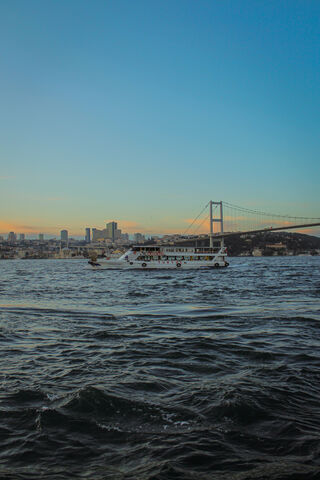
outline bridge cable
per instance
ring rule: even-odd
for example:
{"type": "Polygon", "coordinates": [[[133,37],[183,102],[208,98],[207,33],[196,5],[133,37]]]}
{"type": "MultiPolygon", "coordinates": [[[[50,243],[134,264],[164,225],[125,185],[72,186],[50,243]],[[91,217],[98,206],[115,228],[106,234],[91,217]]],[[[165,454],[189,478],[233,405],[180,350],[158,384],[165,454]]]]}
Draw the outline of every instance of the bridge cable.
{"type": "Polygon", "coordinates": [[[205,221],[209,219],[210,215],[209,213],[198,226],[194,231],[194,235],[196,233],[198,229],[202,226],[205,221]]]}
{"type": "Polygon", "coordinates": [[[232,208],[236,210],[248,213],[262,215],[260,216],[265,216],[291,219],[300,220],[320,220],[320,217],[301,217],[297,216],[283,215],[271,213],[255,210],[250,209],[238,206],[227,202],[223,202],[223,205],[228,206],[226,207],[232,208]]]}
{"type": "Polygon", "coordinates": [[[192,226],[196,221],[202,214],[208,206],[210,202],[208,202],[199,214],[192,222],[183,233],[182,235],[185,235],[186,233],[192,226]]]}

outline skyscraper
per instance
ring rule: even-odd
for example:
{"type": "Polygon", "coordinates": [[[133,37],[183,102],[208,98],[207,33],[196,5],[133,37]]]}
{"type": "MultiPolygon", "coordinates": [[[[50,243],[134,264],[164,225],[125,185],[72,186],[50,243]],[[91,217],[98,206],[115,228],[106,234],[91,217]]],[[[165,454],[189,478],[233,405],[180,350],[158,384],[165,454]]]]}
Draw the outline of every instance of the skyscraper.
{"type": "Polygon", "coordinates": [[[60,234],[61,242],[65,243],[67,246],[68,242],[68,231],[66,230],[61,230],[60,234]]]}
{"type": "Polygon", "coordinates": [[[25,239],[25,234],[23,233],[22,232],[19,236],[19,240],[22,241],[26,240],[25,239]]]}
{"type": "Polygon", "coordinates": [[[114,242],[116,238],[117,224],[118,223],[113,221],[106,224],[107,236],[110,240],[111,238],[112,242],[114,242]]]}
{"type": "Polygon", "coordinates": [[[86,228],[85,231],[85,239],[86,243],[90,243],[91,241],[91,235],[90,228],[86,228]]]}
{"type": "Polygon", "coordinates": [[[103,240],[108,238],[107,234],[107,230],[105,229],[101,230],[96,228],[92,228],[92,241],[95,242],[99,241],[103,241],[103,240]]]}
{"type": "Polygon", "coordinates": [[[10,232],[8,236],[8,242],[11,243],[15,243],[16,241],[16,234],[14,232],[10,232]]]}
{"type": "Polygon", "coordinates": [[[39,241],[44,241],[44,235],[45,234],[39,233],[39,241]]]}

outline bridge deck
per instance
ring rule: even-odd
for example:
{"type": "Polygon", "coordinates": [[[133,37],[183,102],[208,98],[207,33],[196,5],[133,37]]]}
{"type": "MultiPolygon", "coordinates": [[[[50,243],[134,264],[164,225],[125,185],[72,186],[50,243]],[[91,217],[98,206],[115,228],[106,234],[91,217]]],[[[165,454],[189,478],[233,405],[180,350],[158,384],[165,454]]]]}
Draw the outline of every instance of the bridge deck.
{"type": "MultiPolygon", "coordinates": [[[[305,228],[311,227],[320,226],[320,223],[311,223],[307,224],[293,225],[278,227],[273,227],[253,230],[233,232],[228,232],[221,234],[214,234],[213,237],[214,240],[228,237],[232,236],[236,236],[248,234],[261,233],[266,233],[276,231],[305,228]]],[[[185,242],[192,241],[205,240],[211,237],[207,235],[208,236],[194,237],[188,239],[184,239],[178,242],[179,244],[185,242]]]]}

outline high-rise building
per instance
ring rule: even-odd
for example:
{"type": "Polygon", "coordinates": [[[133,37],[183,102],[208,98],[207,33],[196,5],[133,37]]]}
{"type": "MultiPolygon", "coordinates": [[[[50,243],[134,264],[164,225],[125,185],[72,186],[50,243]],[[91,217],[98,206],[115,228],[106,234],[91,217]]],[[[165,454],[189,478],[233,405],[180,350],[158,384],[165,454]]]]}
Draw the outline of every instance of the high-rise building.
{"type": "Polygon", "coordinates": [[[121,239],[122,232],[120,228],[119,230],[118,227],[115,231],[115,240],[117,240],[121,239]]]}
{"type": "Polygon", "coordinates": [[[19,240],[22,241],[26,240],[25,239],[25,234],[23,233],[22,232],[19,236],[19,240]]]}
{"type": "Polygon", "coordinates": [[[107,233],[106,229],[101,230],[96,228],[92,228],[92,241],[94,242],[101,241],[107,238],[107,233]]]}
{"type": "Polygon", "coordinates": [[[11,243],[15,243],[16,241],[16,234],[14,232],[10,232],[8,236],[8,242],[11,243]]]}
{"type": "Polygon", "coordinates": [[[91,241],[91,235],[90,228],[86,228],[85,231],[85,239],[86,243],[90,243],[91,241]]]}
{"type": "Polygon", "coordinates": [[[66,230],[61,230],[60,235],[61,242],[63,242],[67,244],[68,244],[68,231],[66,230]]]}
{"type": "MultiPolygon", "coordinates": [[[[115,242],[118,240],[123,240],[122,237],[122,230],[117,228],[117,222],[110,222],[106,224],[106,228],[102,230],[100,230],[96,228],[92,228],[92,241],[94,242],[99,241],[103,241],[106,243],[115,242]]],[[[90,234],[90,229],[86,229],[86,240],[87,238],[87,232],[88,230],[90,234]]]]}
{"type": "Polygon", "coordinates": [[[39,233],[39,241],[44,241],[44,235],[45,234],[39,233]]]}
{"type": "Polygon", "coordinates": [[[113,243],[116,240],[117,236],[117,222],[115,222],[113,221],[106,224],[107,236],[110,240],[111,239],[113,243]]]}

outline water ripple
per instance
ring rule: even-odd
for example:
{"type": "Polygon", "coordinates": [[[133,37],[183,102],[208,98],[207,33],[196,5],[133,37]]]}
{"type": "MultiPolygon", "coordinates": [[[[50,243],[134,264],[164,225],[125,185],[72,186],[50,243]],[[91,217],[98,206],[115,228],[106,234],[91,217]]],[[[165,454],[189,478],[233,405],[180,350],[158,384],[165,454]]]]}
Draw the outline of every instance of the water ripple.
{"type": "Polygon", "coordinates": [[[1,287],[0,312],[1,383],[0,398],[0,477],[7,479],[169,480],[173,479],[226,480],[268,479],[275,480],[320,479],[320,335],[320,259],[315,257],[232,259],[230,268],[223,271],[176,272],[90,271],[82,260],[60,261],[46,260],[0,262],[1,287]]]}

